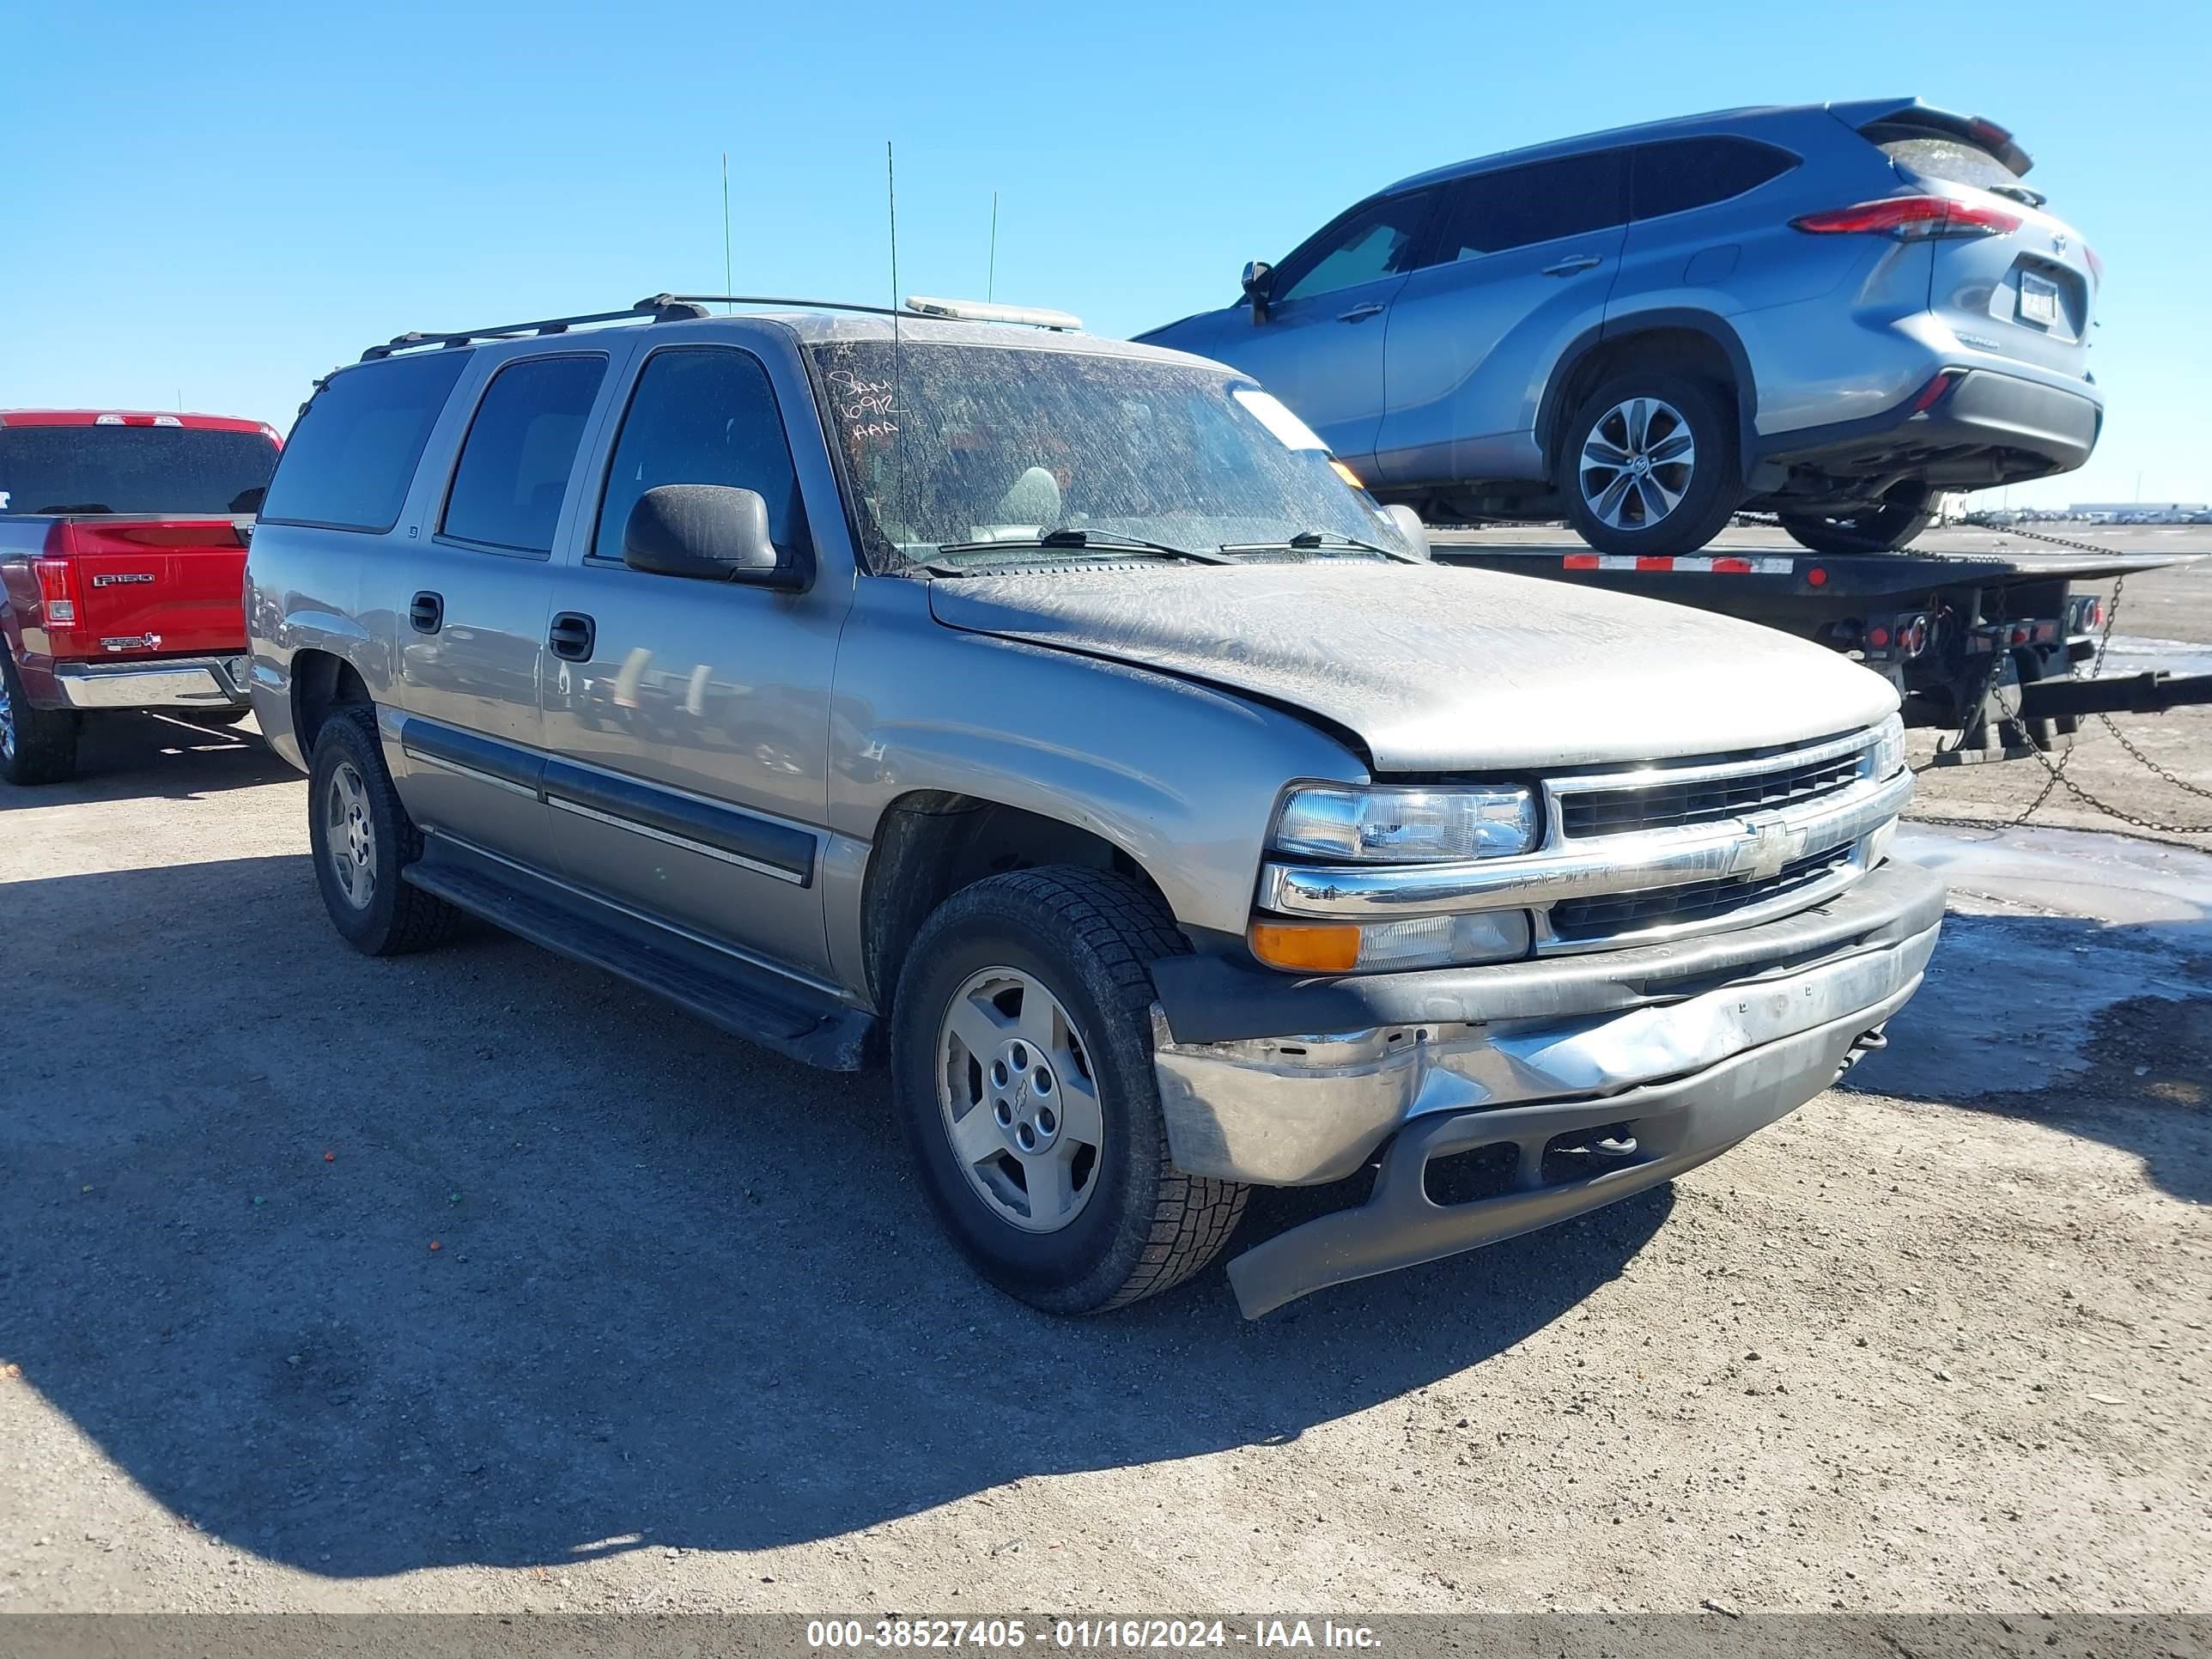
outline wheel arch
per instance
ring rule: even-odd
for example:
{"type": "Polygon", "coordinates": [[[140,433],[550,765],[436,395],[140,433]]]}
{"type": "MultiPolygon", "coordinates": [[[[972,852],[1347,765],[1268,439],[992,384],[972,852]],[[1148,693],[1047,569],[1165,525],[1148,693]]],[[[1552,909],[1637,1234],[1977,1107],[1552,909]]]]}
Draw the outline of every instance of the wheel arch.
{"type": "Polygon", "coordinates": [[[1738,470],[1747,477],[1755,450],[1756,385],[1747,349],[1734,327],[1716,314],[1690,308],[1662,308],[1643,312],[1585,331],[1564,351],[1549,380],[1539,405],[1536,435],[1548,476],[1554,476],[1566,424],[1586,398],[1607,378],[1631,367],[1649,364],[1692,370],[1725,387],[1738,413],[1738,470]]]}
{"type": "Polygon", "coordinates": [[[316,738],[334,707],[355,703],[373,705],[374,700],[361,672],[342,654],[314,647],[303,647],[291,657],[289,694],[294,736],[303,757],[311,759],[316,738]]]}
{"type": "Polygon", "coordinates": [[[878,821],[863,874],[860,894],[860,941],[866,990],[878,1013],[888,1016],[908,951],[928,915],[953,894],[985,878],[1010,871],[1048,866],[1076,866],[1122,876],[1147,890],[1171,916],[1173,909],[1159,885],[1133,853],[1094,830],[1006,802],[950,791],[921,789],[907,792],[888,803],[878,821]]]}

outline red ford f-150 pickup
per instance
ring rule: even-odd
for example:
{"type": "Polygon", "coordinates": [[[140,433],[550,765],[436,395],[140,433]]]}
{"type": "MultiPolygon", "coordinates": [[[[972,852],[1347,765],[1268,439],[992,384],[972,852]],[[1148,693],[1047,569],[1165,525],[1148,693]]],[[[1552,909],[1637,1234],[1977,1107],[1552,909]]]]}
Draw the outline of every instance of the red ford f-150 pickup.
{"type": "Polygon", "coordinates": [[[193,414],[0,410],[0,775],[18,785],[59,781],[74,773],[81,723],[86,712],[155,708],[205,724],[227,725],[246,716],[246,639],[242,597],[246,540],[283,441],[273,428],[255,421],[193,414]]]}

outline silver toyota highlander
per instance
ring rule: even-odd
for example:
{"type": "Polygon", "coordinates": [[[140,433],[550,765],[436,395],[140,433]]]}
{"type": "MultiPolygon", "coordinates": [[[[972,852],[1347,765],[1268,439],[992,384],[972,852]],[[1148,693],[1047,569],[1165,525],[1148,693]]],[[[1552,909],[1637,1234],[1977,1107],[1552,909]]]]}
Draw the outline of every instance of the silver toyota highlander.
{"type": "Polygon", "coordinates": [[[1723,1152],[1824,1090],[1914,992],[1936,940],[1944,895],[1934,877],[1884,856],[1911,786],[1887,683],[1834,653],[1753,626],[1649,602],[1426,562],[1417,529],[1347,483],[1312,431],[1243,374],[1196,357],[1087,337],[1067,316],[915,300],[898,315],[837,307],[725,315],[666,295],[624,311],[396,339],[322,381],[285,447],[250,550],[254,710],[277,750],[307,771],[314,872],[337,932],[372,956],[429,945],[465,911],[650,988],[721,1026],[812,1064],[855,1070],[884,1058],[926,1187],[951,1236],[994,1283],[1046,1310],[1091,1313],[1162,1291],[1200,1271],[1231,1241],[1252,1184],[1336,1186],[1341,1207],[1243,1250],[1228,1269],[1244,1311],[1542,1226],[1661,1183],[1723,1152]]]}

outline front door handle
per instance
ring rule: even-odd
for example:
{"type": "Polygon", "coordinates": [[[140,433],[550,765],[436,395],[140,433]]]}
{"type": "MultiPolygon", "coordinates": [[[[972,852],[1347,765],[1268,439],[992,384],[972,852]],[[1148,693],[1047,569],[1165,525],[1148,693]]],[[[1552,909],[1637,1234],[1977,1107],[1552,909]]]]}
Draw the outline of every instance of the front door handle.
{"type": "Polygon", "coordinates": [[[441,595],[434,592],[422,591],[413,594],[409,612],[410,623],[416,631],[428,635],[436,634],[442,626],[443,603],[441,595]]]}
{"type": "Polygon", "coordinates": [[[1355,307],[1338,315],[1338,320],[1356,323],[1380,313],[1386,308],[1382,303],[1368,302],[1355,307]]]}
{"type": "Polygon", "coordinates": [[[1570,257],[1543,269],[1541,274],[1550,276],[1565,276],[1593,268],[1603,263],[1600,256],[1577,255],[1570,257]]]}
{"type": "Polygon", "coordinates": [[[552,618],[548,638],[549,646],[556,656],[569,661],[586,662],[592,658],[595,641],[595,623],[591,617],[580,613],[566,612],[557,614],[552,618]]]}

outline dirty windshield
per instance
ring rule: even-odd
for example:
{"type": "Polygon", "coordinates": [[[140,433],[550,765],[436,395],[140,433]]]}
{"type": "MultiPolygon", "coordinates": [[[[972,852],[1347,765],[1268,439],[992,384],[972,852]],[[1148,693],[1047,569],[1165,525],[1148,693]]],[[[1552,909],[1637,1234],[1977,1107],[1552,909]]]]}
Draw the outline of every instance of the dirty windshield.
{"type": "Polygon", "coordinates": [[[1170,556],[1176,551],[1218,558],[1224,545],[1240,556],[1376,556],[1354,543],[1402,557],[1408,550],[1390,520],[1336,474],[1318,437],[1251,382],[1175,363],[1056,350],[904,343],[848,340],[814,348],[832,428],[859,500],[872,562],[882,574],[903,574],[922,565],[969,568],[1085,557],[1170,556]]]}

